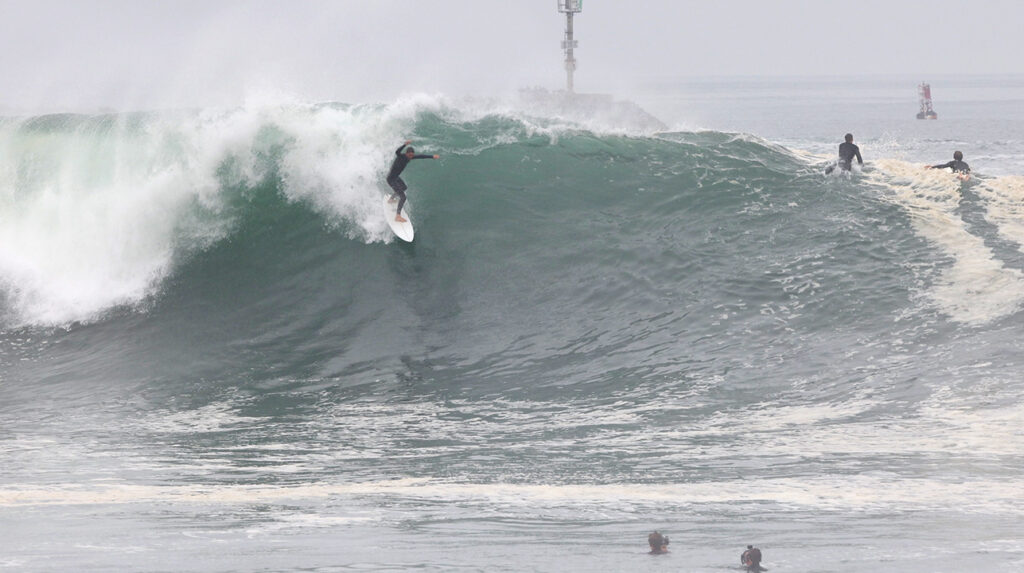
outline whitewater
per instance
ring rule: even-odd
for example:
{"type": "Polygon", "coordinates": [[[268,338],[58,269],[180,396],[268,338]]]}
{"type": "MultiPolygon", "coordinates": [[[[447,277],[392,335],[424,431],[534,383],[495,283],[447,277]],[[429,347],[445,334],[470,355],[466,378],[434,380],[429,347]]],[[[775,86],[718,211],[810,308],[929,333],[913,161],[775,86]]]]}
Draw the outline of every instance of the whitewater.
{"type": "Polygon", "coordinates": [[[1022,338],[1024,324],[1024,83],[1018,78],[933,80],[940,120],[916,121],[915,83],[876,78],[840,80],[715,80],[658,83],[634,100],[661,121],[632,123],[616,109],[576,115],[527,100],[416,93],[374,104],[289,101],[229,108],[0,117],[0,525],[0,570],[23,571],[711,571],[734,570],[747,543],[759,546],[771,571],[987,571],[1024,565],[1022,338]],[[406,140],[441,160],[412,163],[405,173],[417,239],[409,245],[393,238],[379,204],[394,148],[406,140]],[[867,163],[850,176],[823,174],[845,132],[853,132],[867,163]],[[961,148],[975,173],[967,183],[925,165],[946,162],[961,148]],[[670,554],[648,556],[645,536],[656,529],[671,537],[670,554]]]}

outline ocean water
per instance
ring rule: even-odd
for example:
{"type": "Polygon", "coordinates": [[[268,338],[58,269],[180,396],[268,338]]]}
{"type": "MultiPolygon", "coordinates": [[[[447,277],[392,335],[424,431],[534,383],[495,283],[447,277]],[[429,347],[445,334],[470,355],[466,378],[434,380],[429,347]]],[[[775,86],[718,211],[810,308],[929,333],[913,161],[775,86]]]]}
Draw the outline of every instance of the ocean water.
{"type": "Polygon", "coordinates": [[[596,113],[575,119],[514,102],[417,93],[374,104],[299,102],[241,108],[1,118],[0,135],[0,571],[735,571],[746,544],[758,544],[771,571],[862,572],[992,571],[1024,566],[1024,375],[1024,78],[930,78],[939,121],[917,121],[916,78],[880,78],[658,79],[629,97],[666,124],[658,130],[617,123],[596,113]],[[402,244],[391,236],[378,202],[394,148],[405,139],[441,160],[412,162],[406,173],[417,240],[402,244]],[[867,165],[849,177],[823,174],[845,132],[853,132],[867,165]],[[954,149],[962,150],[976,175],[967,183],[923,165],[948,161],[954,149]],[[648,556],[645,537],[655,529],[671,537],[670,554],[648,556]]]}

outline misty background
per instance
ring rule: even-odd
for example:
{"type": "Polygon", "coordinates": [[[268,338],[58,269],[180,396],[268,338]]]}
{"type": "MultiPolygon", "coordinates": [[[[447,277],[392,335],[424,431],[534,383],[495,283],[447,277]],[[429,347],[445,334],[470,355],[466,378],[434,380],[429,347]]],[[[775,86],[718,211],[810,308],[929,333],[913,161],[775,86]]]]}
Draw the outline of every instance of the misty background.
{"type": "MultiPolygon", "coordinates": [[[[479,1],[351,0],[243,1],[1,0],[0,5],[0,113],[148,109],[167,107],[239,105],[261,100],[380,102],[413,91],[492,96],[532,85],[561,90],[565,80],[561,43],[565,21],[554,0],[479,1]]],[[[626,97],[659,79],[718,76],[833,76],[906,74],[923,79],[932,74],[1019,74],[1024,3],[1014,0],[982,0],[969,3],[946,0],[869,0],[848,3],[799,0],[702,2],[682,0],[585,0],[583,12],[576,17],[577,58],[576,89],[582,92],[604,92],[626,97]]]]}

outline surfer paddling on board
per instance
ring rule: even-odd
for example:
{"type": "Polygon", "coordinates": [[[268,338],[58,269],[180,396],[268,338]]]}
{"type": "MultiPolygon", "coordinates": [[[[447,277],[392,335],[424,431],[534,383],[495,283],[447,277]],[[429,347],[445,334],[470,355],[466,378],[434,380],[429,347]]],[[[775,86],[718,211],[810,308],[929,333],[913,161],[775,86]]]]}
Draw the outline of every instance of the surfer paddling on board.
{"type": "Polygon", "coordinates": [[[662,554],[668,552],[669,538],[661,534],[657,531],[656,531],[648,535],[648,540],[650,548],[650,554],[662,554]]]}
{"type": "Polygon", "coordinates": [[[853,143],[853,135],[849,133],[844,136],[845,141],[839,145],[839,159],[836,164],[830,165],[825,171],[826,175],[830,174],[835,168],[838,165],[842,170],[847,172],[851,171],[852,161],[856,157],[859,165],[863,166],[863,161],[858,146],[853,143]]]}
{"type": "Polygon", "coordinates": [[[953,156],[954,160],[944,164],[925,166],[929,169],[944,168],[949,168],[960,177],[963,178],[969,177],[971,170],[968,164],[963,161],[963,155],[961,151],[955,151],[953,156]]]}
{"type": "Polygon", "coordinates": [[[406,201],[405,191],[407,190],[407,184],[401,179],[400,175],[412,159],[439,159],[439,155],[431,155],[415,154],[415,150],[411,147],[408,147],[412,140],[407,140],[396,150],[396,157],[391,167],[386,180],[389,185],[394,191],[394,195],[391,196],[390,202],[398,202],[395,220],[397,222],[406,222],[407,220],[401,216],[402,207],[406,201]]]}

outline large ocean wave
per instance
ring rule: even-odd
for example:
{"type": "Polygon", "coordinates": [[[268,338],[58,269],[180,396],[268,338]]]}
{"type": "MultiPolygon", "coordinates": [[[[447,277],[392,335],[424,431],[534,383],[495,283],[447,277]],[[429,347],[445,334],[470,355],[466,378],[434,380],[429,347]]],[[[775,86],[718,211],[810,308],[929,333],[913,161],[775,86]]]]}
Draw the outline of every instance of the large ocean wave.
{"type": "Polygon", "coordinates": [[[982,325],[1015,316],[1024,299],[1019,251],[1024,235],[1015,213],[1024,189],[1018,177],[980,178],[963,186],[952,177],[895,159],[879,159],[852,179],[821,176],[822,159],[744,134],[631,129],[509,106],[455,102],[439,96],[413,95],[387,105],[295,104],[244,109],[8,118],[0,122],[0,278],[6,329],[48,328],[138,319],[166,339],[188,327],[196,341],[168,345],[201,355],[227,346],[286,359],[305,374],[356,371],[398,348],[419,353],[438,347],[452,368],[515,378],[534,368],[548,380],[636,367],[646,376],[678,373],[677,345],[686,344],[689,361],[711,360],[722,344],[743,344],[769,361],[794,348],[814,362],[825,361],[842,343],[811,357],[819,333],[889,337],[894,326],[916,338],[949,325],[982,325]],[[381,179],[398,144],[406,139],[442,160],[414,163],[406,173],[418,239],[413,245],[395,244],[380,209],[381,179]],[[332,353],[314,341],[328,336],[346,350],[332,353]],[[307,343],[309,355],[292,354],[307,343]]]}

